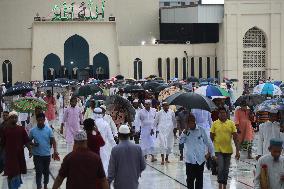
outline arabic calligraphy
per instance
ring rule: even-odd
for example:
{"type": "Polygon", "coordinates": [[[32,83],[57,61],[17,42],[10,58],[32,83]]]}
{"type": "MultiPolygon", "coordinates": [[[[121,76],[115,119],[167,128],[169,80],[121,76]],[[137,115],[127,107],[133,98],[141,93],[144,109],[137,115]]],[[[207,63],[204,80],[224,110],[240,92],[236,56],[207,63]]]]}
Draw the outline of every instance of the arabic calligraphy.
{"type": "Polygon", "coordinates": [[[105,14],[105,0],[101,0],[101,4],[100,13],[99,11],[99,7],[98,5],[94,5],[94,1],[92,0],[88,0],[88,2],[87,3],[83,2],[80,3],[78,13],[75,14],[74,8],[75,4],[75,2],[74,2],[69,5],[65,2],[62,3],[62,5],[54,5],[53,10],[52,8],[53,16],[52,21],[61,21],[80,20],[95,20],[102,19],[103,21],[105,14]]]}

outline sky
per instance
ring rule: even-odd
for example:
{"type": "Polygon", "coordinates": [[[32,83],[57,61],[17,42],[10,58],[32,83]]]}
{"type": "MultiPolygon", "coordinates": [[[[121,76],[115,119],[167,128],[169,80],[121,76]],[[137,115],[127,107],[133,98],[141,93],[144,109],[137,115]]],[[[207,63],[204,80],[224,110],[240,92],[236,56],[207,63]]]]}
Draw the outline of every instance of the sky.
{"type": "Polygon", "coordinates": [[[224,4],[224,0],[202,0],[202,4],[224,4]]]}

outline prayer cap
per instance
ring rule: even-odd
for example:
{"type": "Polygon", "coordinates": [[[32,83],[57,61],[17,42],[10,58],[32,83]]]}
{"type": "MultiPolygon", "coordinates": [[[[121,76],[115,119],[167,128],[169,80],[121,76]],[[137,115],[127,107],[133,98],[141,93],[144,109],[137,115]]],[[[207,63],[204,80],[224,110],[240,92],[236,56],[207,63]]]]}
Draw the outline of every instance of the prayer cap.
{"type": "Polygon", "coordinates": [[[94,111],[95,114],[102,114],[102,109],[100,108],[95,108],[94,111]]]}
{"type": "Polygon", "coordinates": [[[132,102],[134,103],[138,103],[139,101],[140,100],[136,99],[132,102]]]}
{"type": "Polygon", "coordinates": [[[77,141],[86,141],[87,139],[87,135],[85,131],[81,130],[79,130],[79,131],[75,133],[74,140],[77,141]]]}
{"type": "Polygon", "coordinates": [[[12,111],[9,113],[9,117],[12,116],[18,116],[18,113],[16,111],[12,111]]]}
{"type": "Polygon", "coordinates": [[[130,132],[130,130],[128,126],[126,125],[121,125],[119,128],[119,133],[122,134],[129,134],[130,132]]]}
{"type": "Polygon", "coordinates": [[[274,138],[270,140],[270,146],[278,147],[282,147],[283,143],[284,142],[280,139],[274,138]]]}
{"type": "Polygon", "coordinates": [[[168,102],[164,101],[163,100],[162,105],[168,105],[168,102]]]}
{"type": "Polygon", "coordinates": [[[147,99],[149,100],[145,100],[145,104],[151,104],[151,100],[147,99]]]}
{"type": "Polygon", "coordinates": [[[105,105],[102,105],[99,107],[103,109],[106,110],[106,106],[105,105]]]}

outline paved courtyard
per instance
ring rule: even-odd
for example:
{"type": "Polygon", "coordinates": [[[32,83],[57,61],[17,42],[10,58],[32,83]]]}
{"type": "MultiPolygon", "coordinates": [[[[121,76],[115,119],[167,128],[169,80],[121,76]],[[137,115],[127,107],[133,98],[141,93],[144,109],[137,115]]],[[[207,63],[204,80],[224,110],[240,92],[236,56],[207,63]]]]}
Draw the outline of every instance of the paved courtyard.
{"type": "MultiPolygon", "coordinates": [[[[177,147],[177,143],[175,146],[175,153],[169,157],[171,162],[172,163],[164,165],[165,166],[160,165],[159,156],[157,162],[152,163],[148,159],[146,170],[144,171],[140,180],[140,189],[186,189],[186,182],[185,167],[184,163],[179,161],[177,147]]],[[[253,172],[254,168],[255,160],[250,160],[246,159],[246,155],[242,154],[241,160],[237,161],[232,157],[230,172],[229,189],[248,189],[253,188],[253,172]]],[[[32,189],[36,188],[35,179],[35,170],[32,168],[34,167],[32,159],[27,158],[28,174],[23,176],[23,180],[24,184],[22,185],[21,189],[32,189]]],[[[204,189],[214,189],[218,187],[218,185],[216,176],[212,176],[210,171],[205,168],[204,179],[204,189]]],[[[49,188],[51,188],[54,181],[54,179],[57,175],[61,164],[61,162],[52,161],[50,168],[50,181],[49,188]]],[[[60,154],[62,160],[66,153],[66,143],[64,138],[55,131],[55,136],[57,140],[58,144],[58,150],[60,154]]],[[[7,189],[7,182],[5,177],[0,177],[0,189],[7,189]]],[[[65,181],[61,188],[61,189],[65,189],[65,181]]],[[[253,150],[255,152],[255,144],[253,150]]]]}

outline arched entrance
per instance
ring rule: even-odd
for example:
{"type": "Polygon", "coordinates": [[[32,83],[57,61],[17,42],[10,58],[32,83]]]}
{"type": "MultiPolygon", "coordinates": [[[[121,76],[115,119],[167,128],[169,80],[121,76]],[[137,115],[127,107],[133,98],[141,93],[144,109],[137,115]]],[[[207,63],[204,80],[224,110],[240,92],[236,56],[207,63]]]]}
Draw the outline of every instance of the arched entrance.
{"type": "Polygon", "coordinates": [[[2,65],[2,66],[3,82],[7,84],[5,85],[12,85],[12,65],[10,61],[9,60],[5,60],[2,65]]]}
{"type": "Polygon", "coordinates": [[[93,61],[93,74],[95,78],[100,79],[109,79],[109,62],[108,58],[105,54],[101,53],[98,53],[98,54],[94,56],[93,61]]]}
{"type": "Polygon", "coordinates": [[[73,79],[77,79],[78,73],[77,75],[77,70],[79,69],[80,70],[84,69],[89,66],[89,46],[86,40],[82,37],[76,34],[70,37],[65,41],[64,46],[64,66],[68,69],[64,72],[68,74],[68,78],[73,79]],[[74,68],[78,68],[75,71],[74,68]]]}
{"type": "Polygon", "coordinates": [[[44,80],[54,80],[56,78],[60,77],[61,62],[59,57],[55,54],[51,53],[52,54],[49,54],[45,57],[43,65],[43,76],[44,80]]]}
{"type": "Polygon", "coordinates": [[[247,83],[248,83],[249,87],[254,87],[257,83],[258,80],[261,79],[265,80],[266,78],[266,41],[265,34],[261,30],[256,27],[253,27],[246,32],[244,37],[243,38],[243,81],[247,83]]]}

